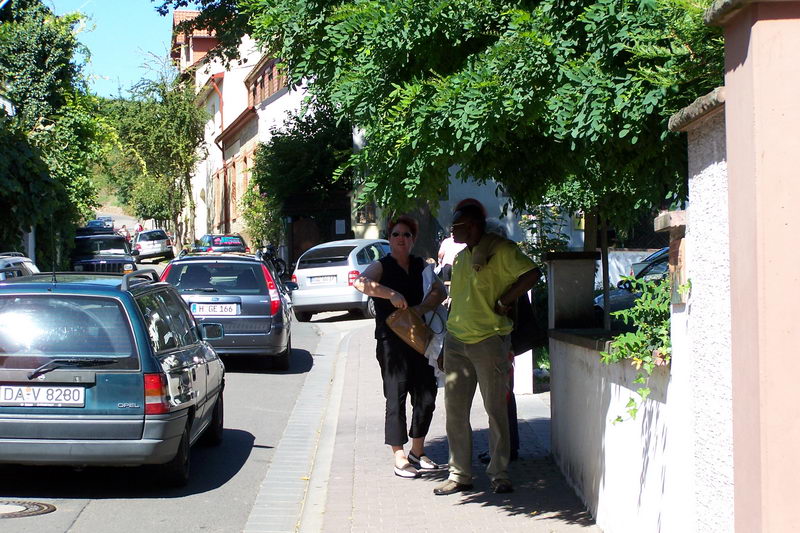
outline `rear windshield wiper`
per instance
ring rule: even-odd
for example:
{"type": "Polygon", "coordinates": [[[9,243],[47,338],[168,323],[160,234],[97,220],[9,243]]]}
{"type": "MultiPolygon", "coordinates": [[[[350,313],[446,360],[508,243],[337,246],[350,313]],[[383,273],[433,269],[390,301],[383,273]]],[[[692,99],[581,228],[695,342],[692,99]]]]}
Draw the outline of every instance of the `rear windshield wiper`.
{"type": "Polygon", "coordinates": [[[118,358],[82,358],[78,359],[53,359],[43,364],[34,370],[27,374],[29,380],[59,368],[71,366],[84,366],[88,367],[95,366],[105,366],[118,362],[118,358]]]}
{"type": "Polygon", "coordinates": [[[181,291],[184,292],[198,291],[199,292],[217,292],[219,291],[215,288],[182,288],[181,291]]]}

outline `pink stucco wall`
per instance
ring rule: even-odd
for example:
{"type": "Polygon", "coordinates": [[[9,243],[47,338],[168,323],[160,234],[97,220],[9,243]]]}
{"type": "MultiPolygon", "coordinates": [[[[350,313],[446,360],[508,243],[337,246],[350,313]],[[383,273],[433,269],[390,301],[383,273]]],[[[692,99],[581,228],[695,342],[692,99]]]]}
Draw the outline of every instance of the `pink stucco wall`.
{"type": "Polygon", "coordinates": [[[800,253],[797,246],[800,181],[798,174],[800,151],[800,1],[764,3],[750,3],[725,24],[726,58],[726,111],[730,210],[732,338],[732,357],[735,512],[736,531],[792,531],[798,526],[796,499],[800,469],[800,412],[797,381],[800,374],[800,361],[794,346],[798,337],[798,305],[800,301],[800,253]]]}

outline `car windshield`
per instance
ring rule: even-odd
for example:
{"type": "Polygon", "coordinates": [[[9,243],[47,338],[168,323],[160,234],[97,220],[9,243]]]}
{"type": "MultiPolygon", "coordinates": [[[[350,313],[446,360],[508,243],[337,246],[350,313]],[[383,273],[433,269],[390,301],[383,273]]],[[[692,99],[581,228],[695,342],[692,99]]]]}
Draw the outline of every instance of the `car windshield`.
{"type": "Polygon", "coordinates": [[[92,220],[87,223],[87,227],[98,227],[102,228],[106,225],[103,221],[99,220],[92,220]]]}
{"type": "Polygon", "coordinates": [[[111,235],[106,237],[102,237],[84,238],[76,239],[75,255],[81,255],[106,254],[118,254],[123,255],[128,253],[125,237],[111,235]]]}
{"type": "Polygon", "coordinates": [[[312,249],[308,251],[299,259],[297,269],[339,266],[344,266],[348,265],[348,256],[356,246],[331,246],[312,249]]]}
{"type": "Polygon", "coordinates": [[[50,294],[52,295],[16,295],[0,296],[0,368],[36,368],[54,358],[77,361],[71,368],[80,367],[80,361],[87,360],[87,366],[96,366],[97,359],[107,358],[110,364],[102,368],[137,368],[139,363],[134,360],[133,342],[129,323],[123,308],[117,300],[110,298],[50,294]]]}
{"type": "Polygon", "coordinates": [[[191,292],[209,292],[217,294],[247,295],[268,294],[267,288],[261,265],[256,263],[216,262],[194,262],[183,264],[176,264],[169,270],[166,280],[184,293],[191,292]]]}
{"type": "Polygon", "coordinates": [[[637,278],[641,278],[647,280],[659,279],[665,276],[668,271],[669,265],[667,257],[665,257],[650,264],[638,274],[637,278]]]}

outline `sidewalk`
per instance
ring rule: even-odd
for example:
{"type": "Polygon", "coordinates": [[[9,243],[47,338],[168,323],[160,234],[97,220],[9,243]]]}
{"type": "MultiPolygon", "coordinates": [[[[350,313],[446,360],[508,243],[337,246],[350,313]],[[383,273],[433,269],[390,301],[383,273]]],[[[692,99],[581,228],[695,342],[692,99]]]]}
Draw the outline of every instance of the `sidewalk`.
{"type": "MultiPolygon", "coordinates": [[[[290,426],[297,417],[306,428],[318,424],[319,437],[316,448],[308,455],[291,443],[292,466],[297,472],[288,475],[296,492],[298,482],[307,483],[302,502],[275,502],[261,496],[280,489],[275,483],[288,479],[280,452],[288,435],[295,434],[291,426],[287,428],[261,490],[246,531],[355,532],[418,532],[450,529],[454,531],[599,532],[589,515],[549,458],[549,408],[538,395],[517,395],[521,447],[519,460],[512,463],[509,472],[515,488],[514,493],[498,495],[491,492],[484,465],[474,462],[475,491],[448,496],[433,496],[432,489],[447,477],[447,471],[428,473],[415,480],[402,479],[393,475],[391,451],[383,443],[384,407],[379,369],[375,356],[373,327],[370,322],[325,344],[338,346],[336,357],[319,357],[295,408],[306,413],[301,417],[291,416],[290,426]],[[327,407],[318,417],[307,415],[314,408],[304,396],[327,407]],[[326,378],[330,385],[321,395],[326,378]],[[268,516],[281,517],[282,521],[270,520],[268,516]],[[290,518],[295,512],[298,518],[293,522],[290,518]],[[300,464],[308,456],[308,465],[300,464]]],[[[443,389],[440,389],[433,421],[425,449],[434,461],[447,462],[448,453],[444,422],[443,389]]],[[[478,392],[472,411],[475,454],[488,448],[488,422],[478,392]]]]}

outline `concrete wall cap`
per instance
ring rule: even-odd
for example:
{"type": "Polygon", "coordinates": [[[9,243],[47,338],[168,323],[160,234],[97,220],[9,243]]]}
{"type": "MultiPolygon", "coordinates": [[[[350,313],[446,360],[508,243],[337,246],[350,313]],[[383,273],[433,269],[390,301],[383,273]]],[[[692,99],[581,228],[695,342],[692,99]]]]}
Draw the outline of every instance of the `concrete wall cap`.
{"type": "Polygon", "coordinates": [[[721,86],[716,88],[709,93],[696,99],[693,103],[677,112],[669,118],[668,129],[671,131],[688,131],[692,129],[691,125],[700,119],[718,111],[722,110],[725,102],[725,87],[721,86]]]}

